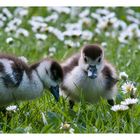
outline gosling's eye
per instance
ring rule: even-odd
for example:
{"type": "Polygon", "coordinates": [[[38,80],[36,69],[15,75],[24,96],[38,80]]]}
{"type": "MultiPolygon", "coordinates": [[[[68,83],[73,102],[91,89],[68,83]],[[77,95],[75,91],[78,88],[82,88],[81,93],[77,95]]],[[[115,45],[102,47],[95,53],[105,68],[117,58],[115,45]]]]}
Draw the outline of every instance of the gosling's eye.
{"type": "Polygon", "coordinates": [[[87,60],[88,61],[86,57],[84,57],[84,60],[87,64],[87,60]]]}
{"type": "Polygon", "coordinates": [[[101,62],[101,58],[99,58],[98,60],[99,64],[101,62]]]}

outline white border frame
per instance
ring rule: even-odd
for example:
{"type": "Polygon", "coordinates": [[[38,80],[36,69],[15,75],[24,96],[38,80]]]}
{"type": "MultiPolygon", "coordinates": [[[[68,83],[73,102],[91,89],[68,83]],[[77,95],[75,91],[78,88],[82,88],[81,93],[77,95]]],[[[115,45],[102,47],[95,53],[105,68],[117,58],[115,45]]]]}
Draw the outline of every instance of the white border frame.
{"type": "MultiPolygon", "coordinates": [[[[50,6],[108,6],[112,7],[121,6],[126,7],[131,6],[140,6],[140,0],[0,0],[0,6],[6,7],[13,6],[47,6],[45,7],[50,6]]],[[[40,140],[38,139],[45,140],[67,140],[86,140],[123,140],[139,140],[140,138],[140,134],[76,134],[72,135],[60,134],[0,134],[0,140],[9,140],[13,139],[14,140],[23,140],[27,139],[32,140],[40,140]]]]}
{"type": "Polygon", "coordinates": [[[3,140],[12,140],[10,139],[19,140],[23,140],[27,139],[32,140],[51,140],[49,139],[54,140],[134,140],[132,139],[137,140],[139,140],[140,138],[140,134],[4,134],[6,135],[1,134],[0,137],[3,140]]]}
{"type": "Polygon", "coordinates": [[[140,0],[0,0],[0,6],[114,6],[112,7],[117,6],[140,6],[140,0]]]}

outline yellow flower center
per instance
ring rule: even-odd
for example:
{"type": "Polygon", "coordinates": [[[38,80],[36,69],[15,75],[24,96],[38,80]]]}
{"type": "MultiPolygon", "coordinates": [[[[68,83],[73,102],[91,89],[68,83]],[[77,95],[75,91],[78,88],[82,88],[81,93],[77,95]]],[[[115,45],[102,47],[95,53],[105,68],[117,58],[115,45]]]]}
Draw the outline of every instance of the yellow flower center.
{"type": "Polygon", "coordinates": [[[70,124],[67,124],[67,123],[63,125],[63,129],[66,130],[68,130],[70,128],[70,124]]]}
{"type": "Polygon", "coordinates": [[[132,86],[131,85],[127,85],[126,88],[127,92],[131,92],[132,90],[132,86]]]}

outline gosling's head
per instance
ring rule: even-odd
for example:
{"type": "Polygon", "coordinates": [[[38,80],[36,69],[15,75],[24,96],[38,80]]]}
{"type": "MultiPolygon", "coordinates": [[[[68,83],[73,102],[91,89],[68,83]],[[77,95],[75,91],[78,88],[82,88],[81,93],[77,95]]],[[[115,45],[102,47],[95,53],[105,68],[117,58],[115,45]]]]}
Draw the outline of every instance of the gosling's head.
{"type": "Polygon", "coordinates": [[[79,64],[81,67],[86,73],[89,78],[93,79],[97,77],[99,72],[100,72],[103,66],[103,62],[104,54],[102,48],[101,48],[97,45],[86,45],[86,47],[85,45],[81,51],[81,55],[80,59],[79,64]]]}
{"type": "Polygon", "coordinates": [[[43,60],[43,61],[39,63],[36,70],[37,70],[38,76],[43,84],[44,88],[49,89],[50,91],[58,102],[59,96],[59,86],[63,79],[63,71],[59,63],[55,61],[46,59],[43,60]]]}

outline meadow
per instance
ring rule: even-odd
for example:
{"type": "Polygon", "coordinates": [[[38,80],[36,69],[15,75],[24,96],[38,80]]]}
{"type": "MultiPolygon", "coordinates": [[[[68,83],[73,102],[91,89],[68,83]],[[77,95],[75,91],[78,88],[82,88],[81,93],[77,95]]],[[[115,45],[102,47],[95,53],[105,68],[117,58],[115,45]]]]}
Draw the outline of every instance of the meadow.
{"type": "Polygon", "coordinates": [[[49,57],[58,61],[58,62],[62,62],[72,54],[80,50],[84,44],[100,44],[104,49],[106,59],[110,61],[115,67],[119,76],[122,71],[126,74],[121,77],[118,83],[118,93],[116,99],[116,104],[119,104],[126,99],[130,97],[130,90],[124,93],[121,86],[130,82],[135,90],[135,99],[137,99],[137,103],[133,104],[129,109],[116,111],[111,110],[111,106],[104,100],[96,104],[87,104],[82,101],[74,106],[73,110],[69,110],[69,105],[67,100],[61,97],[58,103],[56,102],[53,97],[48,91],[44,91],[44,95],[40,98],[30,101],[20,102],[10,104],[16,106],[16,108],[7,110],[6,114],[0,113],[0,133],[140,133],[140,57],[140,8],[136,7],[135,8],[127,7],[123,8],[103,7],[39,7],[30,8],[22,7],[4,8],[0,8],[0,53],[12,54],[19,57],[23,56],[27,58],[29,64],[37,61],[45,57],[49,57]]]}

